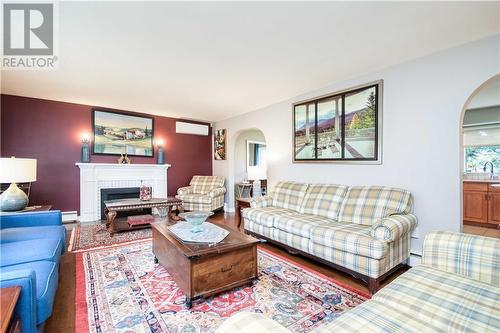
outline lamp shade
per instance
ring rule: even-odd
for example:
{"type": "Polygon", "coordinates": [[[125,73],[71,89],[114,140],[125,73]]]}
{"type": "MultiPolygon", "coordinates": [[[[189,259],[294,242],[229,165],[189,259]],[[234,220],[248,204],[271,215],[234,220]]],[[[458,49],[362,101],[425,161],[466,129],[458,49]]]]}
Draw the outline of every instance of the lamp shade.
{"type": "Polygon", "coordinates": [[[31,182],[36,181],[37,159],[18,158],[12,157],[10,158],[0,158],[0,183],[14,183],[31,182]]]}
{"type": "Polygon", "coordinates": [[[267,171],[265,166],[248,166],[247,173],[248,171],[248,180],[262,180],[267,179],[267,171]]]}

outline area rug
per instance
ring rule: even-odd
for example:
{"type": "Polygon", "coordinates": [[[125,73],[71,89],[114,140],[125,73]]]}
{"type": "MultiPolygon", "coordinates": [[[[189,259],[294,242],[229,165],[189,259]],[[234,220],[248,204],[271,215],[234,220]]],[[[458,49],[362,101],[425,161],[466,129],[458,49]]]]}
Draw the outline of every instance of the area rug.
{"type": "Polygon", "coordinates": [[[329,322],[348,310],[353,308],[370,297],[366,294],[356,290],[271,252],[259,247],[258,254],[259,278],[252,284],[226,292],[205,300],[201,299],[194,301],[190,310],[185,307],[185,297],[166,270],[160,264],[154,264],[151,241],[136,241],[131,243],[77,253],[76,300],[76,326],[80,332],[213,332],[228,317],[240,311],[258,312],[277,321],[292,331],[307,332],[329,322]]]}
{"type": "Polygon", "coordinates": [[[149,238],[152,236],[152,232],[150,228],[129,231],[116,233],[112,238],[106,228],[105,224],[95,224],[83,225],[79,224],[74,227],[72,231],[68,248],[68,252],[78,252],[78,251],[96,248],[138,240],[149,238]]]}

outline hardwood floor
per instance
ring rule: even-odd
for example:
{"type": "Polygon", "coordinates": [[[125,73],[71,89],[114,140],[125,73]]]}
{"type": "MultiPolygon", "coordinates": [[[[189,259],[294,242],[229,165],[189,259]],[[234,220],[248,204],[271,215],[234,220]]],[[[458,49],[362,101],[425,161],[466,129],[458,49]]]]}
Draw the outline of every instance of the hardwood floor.
{"type": "Polygon", "coordinates": [[[463,232],[465,233],[483,236],[496,238],[500,238],[500,229],[494,228],[488,228],[479,226],[471,225],[466,225],[464,224],[463,228],[463,232]]]}
{"type": "MultiPolygon", "coordinates": [[[[58,333],[78,332],[75,328],[75,277],[76,273],[75,266],[75,254],[66,252],[62,257],[60,265],[60,271],[59,284],[53,308],[53,313],[45,325],[45,332],[58,333]]],[[[268,243],[263,243],[259,245],[275,253],[290,259],[302,265],[318,272],[339,282],[364,292],[368,294],[368,289],[364,283],[345,273],[338,271],[320,263],[314,262],[299,255],[293,255],[280,248],[268,243]]],[[[214,215],[211,219],[221,222],[236,228],[238,222],[234,214],[219,212],[214,215]]],[[[401,269],[385,280],[382,284],[383,287],[407,269],[401,269]]],[[[68,231],[68,240],[70,235],[68,231]]]]}

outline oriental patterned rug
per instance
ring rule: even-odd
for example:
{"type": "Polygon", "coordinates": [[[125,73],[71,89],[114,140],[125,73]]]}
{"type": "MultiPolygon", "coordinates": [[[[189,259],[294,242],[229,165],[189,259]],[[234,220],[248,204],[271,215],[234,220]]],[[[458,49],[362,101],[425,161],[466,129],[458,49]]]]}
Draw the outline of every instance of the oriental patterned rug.
{"type": "Polygon", "coordinates": [[[152,244],[149,239],[76,253],[76,326],[79,332],[212,332],[228,317],[240,311],[258,312],[277,321],[292,331],[307,332],[329,322],[348,310],[364,302],[369,296],[363,293],[300,265],[260,247],[258,249],[259,278],[252,284],[226,292],[205,300],[201,299],[194,301],[191,309],[187,309],[184,303],[185,297],[166,270],[160,265],[153,263],[152,244]]]}
{"type": "Polygon", "coordinates": [[[75,252],[117,244],[144,239],[151,238],[152,234],[152,230],[150,228],[134,230],[117,233],[112,237],[111,237],[104,224],[90,224],[86,225],[77,224],[72,231],[68,248],[68,252],[75,252]]]}

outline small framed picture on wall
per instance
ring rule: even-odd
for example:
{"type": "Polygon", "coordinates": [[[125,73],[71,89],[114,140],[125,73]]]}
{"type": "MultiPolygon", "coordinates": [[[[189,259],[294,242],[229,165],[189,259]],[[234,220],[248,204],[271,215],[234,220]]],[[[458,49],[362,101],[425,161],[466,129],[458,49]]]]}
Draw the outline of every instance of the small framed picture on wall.
{"type": "Polygon", "coordinates": [[[226,160],[226,129],[219,129],[214,131],[214,159],[217,160],[226,160]]]}

